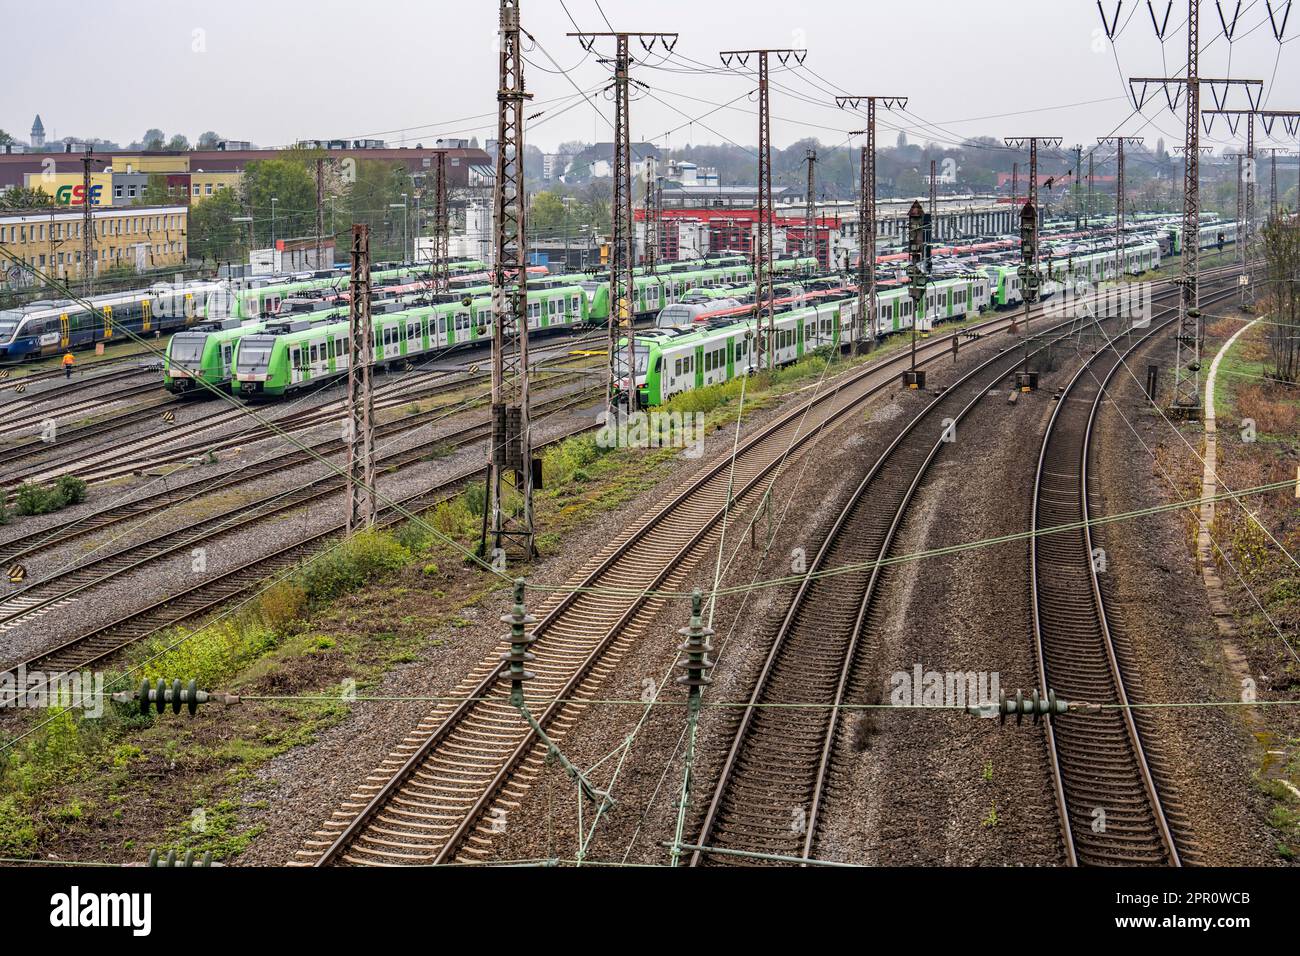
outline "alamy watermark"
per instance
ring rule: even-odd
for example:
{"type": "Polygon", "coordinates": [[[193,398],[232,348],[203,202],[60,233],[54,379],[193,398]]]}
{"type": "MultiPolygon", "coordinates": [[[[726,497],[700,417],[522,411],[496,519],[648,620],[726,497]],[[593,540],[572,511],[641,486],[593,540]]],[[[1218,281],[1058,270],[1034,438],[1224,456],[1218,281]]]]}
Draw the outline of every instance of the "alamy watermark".
{"type": "Polygon", "coordinates": [[[44,672],[20,666],[15,670],[0,672],[0,708],[44,709],[49,708],[70,708],[83,710],[86,717],[95,718],[102,716],[104,709],[104,676],[102,672],[44,672]]]}
{"type": "Polygon", "coordinates": [[[1131,328],[1145,328],[1150,326],[1152,319],[1152,284],[1148,282],[1117,283],[1107,282],[1095,285],[1086,281],[1064,283],[1059,292],[1044,301],[1044,315],[1050,318],[1094,319],[1099,320],[1113,318],[1128,319],[1131,328]]]}
{"type": "Polygon", "coordinates": [[[998,672],[952,671],[925,671],[922,664],[916,663],[911,672],[895,671],[890,678],[889,698],[891,706],[904,707],[965,708],[971,707],[988,708],[1000,702],[1000,678],[998,672]]]}
{"type": "Polygon", "coordinates": [[[598,414],[597,421],[601,426],[596,437],[598,446],[605,449],[624,448],[681,448],[686,458],[697,459],[703,455],[706,432],[706,415],[701,412],[689,413],[653,411],[640,411],[629,414],[620,409],[617,414],[607,411],[598,414]]]}

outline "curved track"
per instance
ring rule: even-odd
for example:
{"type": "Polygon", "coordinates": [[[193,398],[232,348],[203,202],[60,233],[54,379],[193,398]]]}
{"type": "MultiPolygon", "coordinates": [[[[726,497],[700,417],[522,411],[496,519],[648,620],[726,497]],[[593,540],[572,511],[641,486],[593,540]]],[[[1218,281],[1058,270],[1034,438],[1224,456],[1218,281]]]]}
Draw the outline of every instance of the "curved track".
{"type": "Polygon", "coordinates": [[[1090,518],[1090,461],[1094,426],[1109,384],[1131,355],[1174,322],[1169,320],[1154,326],[1136,342],[1115,342],[1100,351],[1071,380],[1054,411],[1043,442],[1035,480],[1030,563],[1034,642],[1039,662],[1040,687],[1053,689],[1062,699],[1122,705],[1086,719],[1050,720],[1046,723],[1048,749],[1067,860],[1072,865],[1181,865],[1180,853],[1164,807],[1128,700],[1122,668],[1095,563],[1090,518]]]}

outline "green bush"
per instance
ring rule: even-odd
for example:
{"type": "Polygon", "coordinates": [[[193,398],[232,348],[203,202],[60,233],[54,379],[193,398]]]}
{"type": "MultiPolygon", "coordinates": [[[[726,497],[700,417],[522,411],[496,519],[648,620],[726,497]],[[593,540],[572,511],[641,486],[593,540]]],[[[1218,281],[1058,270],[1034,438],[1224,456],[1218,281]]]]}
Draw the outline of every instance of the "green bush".
{"type": "Polygon", "coordinates": [[[359,533],[338,547],[309,562],[298,574],[298,582],[310,601],[319,602],[359,588],[380,575],[399,571],[412,560],[411,552],[390,536],[373,530],[359,533]]]}
{"type": "Polygon", "coordinates": [[[0,489],[0,526],[9,523],[7,493],[0,489]]]}
{"type": "Polygon", "coordinates": [[[63,475],[58,478],[56,484],[56,493],[63,497],[63,506],[82,503],[85,499],[87,492],[87,485],[85,481],[70,475],[63,475]]]}
{"type": "Polygon", "coordinates": [[[64,475],[59,478],[53,487],[43,487],[32,482],[25,482],[19,486],[15,496],[16,510],[19,515],[30,516],[52,513],[71,505],[80,503],[86,499],[87,484],[82,480],[70,475],[64,475]]]}

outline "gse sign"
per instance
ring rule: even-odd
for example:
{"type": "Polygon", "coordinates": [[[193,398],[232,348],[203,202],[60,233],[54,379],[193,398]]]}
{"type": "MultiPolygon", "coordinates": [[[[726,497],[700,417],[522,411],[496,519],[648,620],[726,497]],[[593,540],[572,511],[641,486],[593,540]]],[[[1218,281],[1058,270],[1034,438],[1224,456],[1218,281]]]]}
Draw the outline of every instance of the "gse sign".
{"type": "MultiPolygon", "coordinates": [[[[56,202],[62,205],[83,205],[85,201],[85,187],[82,183],[77,185],[65,185],[58,187],[55,194],[56,202]]],[[[90,188],[91,206],[101,205],[102,184],[93,184],[90,188]]]]}

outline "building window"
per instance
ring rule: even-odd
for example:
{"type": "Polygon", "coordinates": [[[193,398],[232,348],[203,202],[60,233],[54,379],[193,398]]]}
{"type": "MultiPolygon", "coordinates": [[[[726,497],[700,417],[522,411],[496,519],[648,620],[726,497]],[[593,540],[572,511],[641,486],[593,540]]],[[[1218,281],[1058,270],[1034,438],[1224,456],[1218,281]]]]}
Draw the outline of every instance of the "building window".
{"type": "Polygon", "coordinates": [[[212,195],[213,188],[213,184],[210,182],[205,184],[204,188],[205,194],[209,196],[212,195]]]}
{"type": "Polygon", "coordinates": [[[201,188],[199,184],[195,183],[193,186],[193,196],[201,196],[201,188]]]}
{"type": "Polygon", "coordinates": [[[130,185],[128,188],[128,198],[135,198],[137,195],[137,187],[134,185],[130,185]]]}
{"type": "Polygon", "coordinates": [[[124,188],[122,184],[118,184],[114,186],[114,198],[119,199],[123,198],[124,188]]]}

